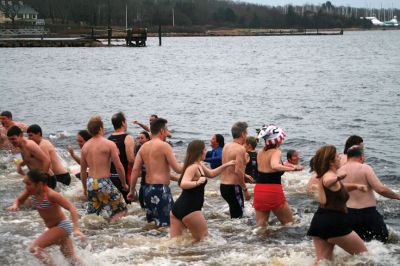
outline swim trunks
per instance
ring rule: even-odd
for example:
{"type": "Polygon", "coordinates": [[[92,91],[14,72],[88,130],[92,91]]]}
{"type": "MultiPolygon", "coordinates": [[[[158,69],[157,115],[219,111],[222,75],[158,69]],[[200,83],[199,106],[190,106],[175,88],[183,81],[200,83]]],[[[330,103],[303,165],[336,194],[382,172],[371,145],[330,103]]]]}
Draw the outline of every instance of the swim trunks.
{"type": "Polygon", "coordinates": [[[268,211],[276,209],[282,206],[286,201],[281,184],[261,184],[257,183],[254,188],[254,197],[253,206],[256,210],[261,211],[268,211]]]}
{"type": "Polygon", "coordinates": [[[166,226],[170,226],[170,211],[173,204],[173,200],[172,195],[170,189],[168,185],[158,184],[148,184],[144,186],[144,190],[143,194],[144,198],[144,203],[146,210],[146,218],[148,222],[154,221],[158,227],[166,226]]]}
{"type": "Polygon", "coordinates": [[[103,209],[108,212],[111,212],[111,218],[117,214],[123,212],[127,210],[125,202],[122,195],[115,186],[111,182],[110,178],[96,178],[88,177],[87,181],[88,201],[88,206],[87,213],[90,214],[97,213],[95,214],[99,215],[103,209]]]}
{"type": "Polygon", "coordinates": [[[141,184],[139,190],[139,194],[138,196],[140,205],[142,209],[145,209],[144,195],[144,191],[146,186],[146,184],[141,184]]]}
{"type": "Polygon", "coordinates": [[[129,192],[129,189],[128,191],[124,191],[122,185],[121,181],[118,174],[111,173],[110,178],[113,184],[119,191],[123,196],[124,199],[127,204],[129,204],[132,202],[127,199],[127,196],[129,192]]]}
{"type": "Polygon", "coordinates": [[[353,231],[346,213],[339,211],[322,208],[320,207],[314,215],[313,219],[312,219],[310,227],[307,233],[308,236],[314,236],[326,240],[330,238],[338,237],[347,235],[353,231]]]}
{"type": "Polygon", "coordinates": [[[228,184],[220,184],[220,191],[221,195],[227,202],[229,206],[229,209],[231,218],[240,218],[243,216],[244,206],[244,201],[243,196],[242,189],[240,185],[228,184]]]}
{"type": "Polygon", "coordinates": [[[68,186],[69,184],[70,186],[71,181],[71,177],[69,173],[67,171],[67,173],[56,175],[55,175],[57,182],[60,182],[68,186]]]}
{"type": "Polygon", "coordinates": [[[59,227],[63,229],[67,232],[68,235],[71,235],[72,233],[72,224],[70,220],[66,219],[64,220],[63,220],[56,226],[59,227]]]}
{"type": "Polygon", "coordinates": [[[352,208],[348,208],[348,212],[347,216],[349,219],[351,225],[355,232],[365,241],[370,241],[374,239],[378,240],[384,243],[386,243],[388,239],[388,231],[385,223],[382,216],[376,209],[376,207],[367,207],[369,208],[356,209],[352,208]]]}
{"type": "Polygon", "coordinates": [[[51,188],[51,189],[55,189],[56,188],[57,182],[56,176],[49,176],[48,180],[47,181],[47,186],[51,188]]]}

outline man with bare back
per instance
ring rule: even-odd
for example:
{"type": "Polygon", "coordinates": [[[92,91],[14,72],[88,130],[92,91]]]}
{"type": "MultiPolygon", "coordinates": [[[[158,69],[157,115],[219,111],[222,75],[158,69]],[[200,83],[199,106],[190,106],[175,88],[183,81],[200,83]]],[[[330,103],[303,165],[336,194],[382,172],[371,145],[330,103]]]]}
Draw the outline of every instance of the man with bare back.
{"type": "Polygon", "coordinates": [[[170,211],[173,204],[173,200],[169,185],[171,177],[170,167],[176,172],[181,174],[182,168],[177,162],[171,146],[165,140],[170,134],[167,127],[167,120],[162,118],[158,118],[151,123],[150,128],[152,136],[151,140],[143,144],[136,156],[134,166],[132,172],[132,181],[130,191],[128,195],[128,199],[135,200],[135,188],[137,180],[140,175],[143,163],[146,168],[146,184],[144,190],[144,204],[147,211],[146,218],[148,222],[154,221],[158,227],[169,226],[170,222],[170,211]]]}
{"type": "Polygon", "coordinates": [[[220,190],[222,197],[228,202],[231,218],[241,218],[243,215],[244,206],[243,191],[246,200],[250,200],[250,195],[247,189],[245,182],[246,150],[243,144],[245,143],[247,136],[247,123],[243,122],[238,122],[233,125],[231,130],[233,139],[232,141],[224,146],[222,153],[222,164],[234,160],[236,161],[235,167],[228,167],[222,172],[220,182],[220,190]]]}
{"type": "Polygon", "coordinates": [[[88,200],[88,206],[87,213],[91,214],[95,213],[99,216],[103,209],[111,213],[110,217],[112,222],[126,215],[127,211],[126,204],[122,195],[110,180],[110,164],[113,162],[124,190],[128,190],[128,186],[126,182],[124,169],[119,158],[119,152],[115,143],[104,138],[104,128],[102,120],[99,116],[94,116],[88,121],[87,128],[92,137],[90,140],[86,142],[82,149],[81,156],[81,180],[83,187],[84,194],[88,200]],[[89,168],[89,176],[87,176],[87,168],[89,168]]]}

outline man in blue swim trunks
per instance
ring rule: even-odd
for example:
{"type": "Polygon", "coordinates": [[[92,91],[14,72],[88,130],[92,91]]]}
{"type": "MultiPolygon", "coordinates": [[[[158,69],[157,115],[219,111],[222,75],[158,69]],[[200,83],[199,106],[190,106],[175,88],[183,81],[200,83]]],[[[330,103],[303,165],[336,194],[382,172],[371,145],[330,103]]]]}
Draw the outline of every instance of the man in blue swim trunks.
{"type": "Polygon", "coordinates": [[[170,211],[173,204],[173,200],[169,185],[171,176],[170,167],[177,173],[181,173],[182,168],[177,162],[171,146],[166,141],[167,136],[170,136],[167,126],[167,120],[162,118],[158,118],[151,123],[150,128],[152,136],[151,140],[143,144],[136,156],[132,174],[130,192],[127,198],[132,201],[136,200],[135,191],[137,180],[140,175],[143,163],[146,168],[146,184],[144,190],[144,203],[146,210],[146,218],[148,222],[154,221],[158,227],[169,226],[170,222],[170,211]]]}

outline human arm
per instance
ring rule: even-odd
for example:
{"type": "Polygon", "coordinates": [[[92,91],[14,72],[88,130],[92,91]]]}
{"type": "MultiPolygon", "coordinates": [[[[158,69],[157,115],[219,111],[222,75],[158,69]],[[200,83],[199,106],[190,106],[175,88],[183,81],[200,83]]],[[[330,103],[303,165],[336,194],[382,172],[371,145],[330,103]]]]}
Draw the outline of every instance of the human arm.
{"type": "Polygon", "coordinates": [[[30,143],[27,147],[30,153],[42,163],[42,168],[41,170],[46,173],[48,173],[50,169],[51,161],[49,155],[44,152],[36,143],[30,143]]]}
{"type": "Polygon", "coordinates": [[[182,166],[178,164],[176,158],[174,154],[171,146],[166,143],[165,144],[164,146],[166,159],[171,168],[177,173],[181,173],[182,171],[182,166]]]}
{"type": "Polygon", "coordinates": [[[120,160],[119,155],[119,151],[115,143],[110,141],[109,143],[111,156],[111,161],[112,161],[114,165],[120,180],[124,191],[128,191],[129,187],[126,181],[125,171],[123,166],[120,160]]]}
{"type": "Polygon", "coordinates": [[[204,165],[202,165],[202,169],[203,169],[205,175],[210,178],[213,178],[217,176],[222,173],[222,171],[226,168],[230,166],[234,166],[236,162],[235,160],[232,160],[214,169],[211,169],[204,165]]]}
{"type": "Polygon", "coordinates": [[[359,190],[363,192],[367,192],[368,191],[368,187],[366,185],[351,183],[344,183],[343,185],[346,190],[350,192],[351,191],[355,190],[359,190]]]}
{"type": "Polygon", "coordinates": [[[197,164],[193,164],[186,168],[186,169],[183,176],[181,181],[180,186],[183,189],[190,189],[198,186],[206,182],[206,177],[202,176],[197,180],[193,180],[195,176],[199,166],[197,164]]]}
{"type": "Polygon", "coordinates": [[[85,148],[82,149],[80,164],[81,166],[81,175],[80,173],[82,185],[84,194],[84,196],[87,196],[87,168],[88,166],[86,158],[87,157],[85,148]]]}
{"type": "Polygon", "coordinates": [[[384,185],[376,175],[374,171],[371,167],[367,165],[363,165],[363,168],[365,168],[367,181],[373,190],[377,192],[379,194],[387,198],[400,200],[400,194],[396,193],[384,185]]]}
{"type": "Polygon", "coordinates": [[[67,199],[57,192],[53,191],[49,191],[48,196],[49,200],[59,205],[70,212],[70,214],[73,226],[73,231],[74,235],[80,237],[81,241],[85,239],[85,235],[81,232],[78,225],[79,217],[75,206],[67,199]]]}
{"type": "Polygon", "coordinates": [[[239,184],[244,192],[245,199],[246,201],[250,200],[250,194],[246,186],[245,180],[245,176],[246,156],[246,152],[244,148],[240,150],[239,151],[236,155],[235,162],[235,172],[239,178],[239,184]]]}
{"type": "Polygon", "coordinates": [[[270,165],[272,170],[277,171],[295,171],[296,169],[296,167],[294,165],[290,166],[284,166],[281,162],[281,151],[279,150],[275,150],[272,155],[271,158],[270,165]]]}
{"type": "Polygon", "coordinates": [[[21,162],[17,162],[16,167],[17,165],[17,173],[21,175],[22,176],[26,175],[25,174],[25,171],[21,168],[27,164],[22,160],[21,162]]]}
{"type": "Polygon", "coordinates": [[[15,200],[12,205],[8,208],[6,209],[9,211],[19,211],[19,206],[24,203],[29,196],[29,194],[27,190],[25,189],[15,200]]]}
{"type": "Polygon", "coordinates": [[[67,150],[73,159],[79,164],[80,164],[80,157],[76,155],[72,147],[70,145],[69,147],[68,145],[67,150]]]}
{"type": "Polygon", "coordinates": [[[222,160],[222,148],[216,148],[215,150],[211,151],[208,157],[207,155],[204,161],[208,163],[214,163],[221,162],[222,160]]]}
{"type": "Polygon", "coordinates": [[[150,129],[148,125],[143,124],[136,120],[135,121],[134,119],[133,124],[135,124],[143,128],[145,131],[150,132],[150,129]]]}
{"type": "Polygon", "coordinates": [[[179,181],[180,177],[174,175],[170,175],[170,180],[177,182],[179,181]]]}
{"type": "Polygon", "coordinates": [[[140,150],[139,151],[136,156],[131,175],[131,179],[130,190],[127,196],[127,198],[131,201],[137,200],[136,199],[136,189],[135,191],[137,180],[140,176],[143,163],[143,161],[140,150]]]}
{"type": "Polygon", "coordinates": [[[124,141],[125,146],[125,150],[127,157],[128,162],[133,164],[135,160],[135,156],[134,152],[135,146],[135,142],[133,137],[129,135],[127,135],[124,141]]]}

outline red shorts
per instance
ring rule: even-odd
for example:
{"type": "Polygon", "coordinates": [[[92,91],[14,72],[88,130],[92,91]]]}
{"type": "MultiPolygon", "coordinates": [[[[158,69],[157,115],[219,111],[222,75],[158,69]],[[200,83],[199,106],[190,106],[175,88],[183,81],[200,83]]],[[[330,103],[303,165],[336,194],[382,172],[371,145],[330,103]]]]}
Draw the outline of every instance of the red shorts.
{"type": "Polygon", "coordinates": [[[254,190],[254,199],[253,206],[256,210],[261,211],[269,211],[281,207],[286,201],[281,184],[256,184],[254,190]]]}

